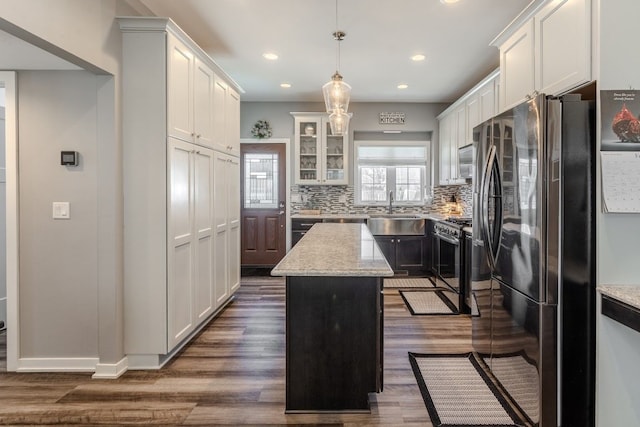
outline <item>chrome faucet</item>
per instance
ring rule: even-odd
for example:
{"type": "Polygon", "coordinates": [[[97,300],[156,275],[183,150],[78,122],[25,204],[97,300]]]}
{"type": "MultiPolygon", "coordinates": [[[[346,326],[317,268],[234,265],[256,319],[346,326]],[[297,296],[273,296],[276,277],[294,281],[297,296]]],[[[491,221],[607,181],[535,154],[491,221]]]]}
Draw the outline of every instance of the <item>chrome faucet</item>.
{"type": "Polygon", "coordinates": [[[392,189],[389,193],[389,201],[388,214],[392,214],[393,212],[393,207],[392,205],[394,200],[393,195],[393,191],[392,189]]]}

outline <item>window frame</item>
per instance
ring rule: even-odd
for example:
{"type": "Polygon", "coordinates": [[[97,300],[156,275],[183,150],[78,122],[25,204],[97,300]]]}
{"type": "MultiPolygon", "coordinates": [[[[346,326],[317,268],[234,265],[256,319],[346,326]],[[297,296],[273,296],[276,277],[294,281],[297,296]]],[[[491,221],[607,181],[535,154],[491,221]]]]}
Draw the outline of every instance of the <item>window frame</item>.
{"type": "Polygon", "coordinates": [[[418,166],[422,168],[421,175],[421,197],[419,201],[401,201],[394,198],[393,205],[411,207],[429,205],[431,201],[429,197],[431,186],[431,178],[432,172],[431,163],[431,141],[427,140],[413,141],[415,140],[367,140],[363,139],[354,141],[354,204],[357,206],[387,206],[389,203],[389,191],[393,190],[395,196],[396,178],[396,168],[401,167],[405,167],[418,166]],[[394,146],[421,147],[425,148],[425,154],[424,163],[418,162],[411,164],[399,161],[398,163],[390,162],[385,164],[373,161],[360,163],[359,148],[363,146],[394,147],[394,146]],[[385,199],[380,201],[362,201],[361,197],[362,191],[362,179],[361,166],[381,166],[387,169],[387,175],[385,195],[385,199]]]}

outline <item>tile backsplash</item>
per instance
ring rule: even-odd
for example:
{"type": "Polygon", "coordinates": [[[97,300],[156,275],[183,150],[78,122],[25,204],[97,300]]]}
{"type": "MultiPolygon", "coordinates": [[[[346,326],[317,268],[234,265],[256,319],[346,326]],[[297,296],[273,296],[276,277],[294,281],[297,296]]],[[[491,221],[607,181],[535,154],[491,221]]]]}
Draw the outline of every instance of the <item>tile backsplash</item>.
{"type": "MultiPolygon", "coordinates": [[[[386,206],[359,206],[354,204],[354,186],[315,186],[293,185],[291,189],[291,213],[296,214],[302,209],[319,209],[324,213],[348,213],[355,214],[381,213],[386,212],[386,206]]],[[[406,212],[435,213],[446,215],[452,214],[466,216],[472,216],[472,185],[458,185],[454,186],[441,186],[433,188],[433,199],[429,205],[405,207],[393,205],[394,212],[402,213],[406,212]],[[458,202],[457,211],[452,211],[452,206],[449,201],[453,195],[458,202]]]]}

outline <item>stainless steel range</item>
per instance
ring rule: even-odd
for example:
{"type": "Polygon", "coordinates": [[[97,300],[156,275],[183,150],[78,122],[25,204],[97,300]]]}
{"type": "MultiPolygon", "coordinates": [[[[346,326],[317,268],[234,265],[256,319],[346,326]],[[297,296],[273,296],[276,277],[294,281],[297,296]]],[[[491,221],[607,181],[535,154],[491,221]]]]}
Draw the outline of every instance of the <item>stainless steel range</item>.
{"type": "Polygon", "coordinates": [[[471,226],[471,218],[455,217],[451,217],[444,220],[434,222],[434,235],[433,260],[435,272],[435,280],[436,286],[448,288],[456,293],[458,297],[455,302],[458,308],[461,313],[469,313],[470,309],[466,301],[466,295],[467,291],[463,284],[462,277],[464,269],[464,236],[463,227],[467,226],[471,226]]]}

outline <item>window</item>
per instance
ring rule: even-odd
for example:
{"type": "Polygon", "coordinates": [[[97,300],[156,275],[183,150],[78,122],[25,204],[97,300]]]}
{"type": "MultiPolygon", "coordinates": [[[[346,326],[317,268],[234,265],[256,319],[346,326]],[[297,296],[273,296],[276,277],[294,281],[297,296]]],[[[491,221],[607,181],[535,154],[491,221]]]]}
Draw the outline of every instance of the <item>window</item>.
{"type": "Polygon", "coordinates": [[[247,209],[274,209],[278,207],[278,196],[277,192],[278,184],[278,154],[270,154],[246,153],[244,157],[244,196],[245,194],[244,207],[247,209]]]}
{"type": "Polygon", "coordinates": [[[394,205],[424,205],[426,192],[429,187],[429,142],[423,141],[355,141],[355,163],[356,167],[355,178],[355,198],[357,204],[366,205],[386,205],[389,201],[389,193],[393,192],[394,205]]]}

